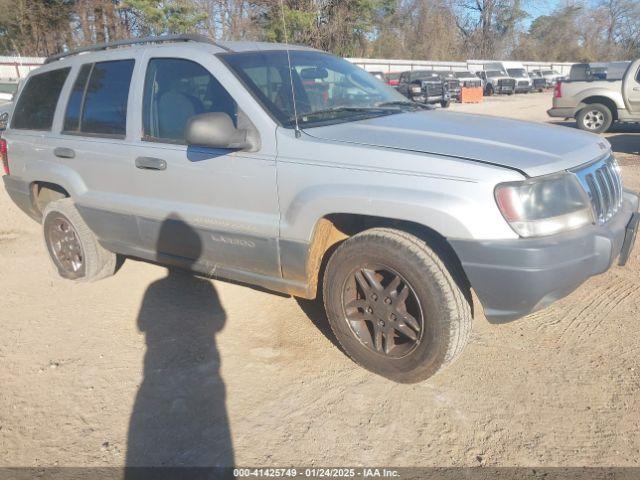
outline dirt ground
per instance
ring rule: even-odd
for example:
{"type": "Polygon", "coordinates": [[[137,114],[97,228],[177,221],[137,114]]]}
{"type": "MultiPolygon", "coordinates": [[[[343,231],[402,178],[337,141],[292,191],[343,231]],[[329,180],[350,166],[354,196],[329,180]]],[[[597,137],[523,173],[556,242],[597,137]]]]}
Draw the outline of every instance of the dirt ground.
{"type": "MultiPolygon", "coordinates": [[[[373,375],[352,363],[333,343],[320,312],[312,305],[240,286],[178,274],[167,275],[166,268],[128,259],[116,276],[94,284],[73,284],[52,275],[38,226],[19,211],[0,188],[0,466],[132,466],[145,460],[167,465],[201,465],[224,464],[271,466],[306,465],[481,466],[638,466],[640,457],[640,246],[628,265],[587,281],[578,291],[544,311],[505,325],[489,325],[477,308],[471,342],[457,363],[425,383],[402,386],[373,375]]],[[[453,105],[452,110],[510,116],[546,122],[551,93],[489,99],[481,105],[453,105]]],[[[640,126],[620,129],[608,137],[623,159],[626,186],[640,190],[640,126]]]]}

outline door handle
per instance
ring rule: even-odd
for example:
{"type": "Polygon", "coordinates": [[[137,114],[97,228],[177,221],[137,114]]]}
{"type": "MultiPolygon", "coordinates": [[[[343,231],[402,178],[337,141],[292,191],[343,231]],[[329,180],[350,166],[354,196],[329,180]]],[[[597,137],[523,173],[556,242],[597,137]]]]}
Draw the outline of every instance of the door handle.
{"type": "Polygon", "coordinates": [[[140,169],[153,170],[166,170],[167,165],[165,160],[153,157],[137,157],[135,162],[136,167],[140,169]]]}
{"type": "Polygon", "coordinates": [[[54,149],[54,154],[56,157],[63,158],[73,158],[75,157],[75,153],[73,149],[61,147],[58,147],[54,149]]]}

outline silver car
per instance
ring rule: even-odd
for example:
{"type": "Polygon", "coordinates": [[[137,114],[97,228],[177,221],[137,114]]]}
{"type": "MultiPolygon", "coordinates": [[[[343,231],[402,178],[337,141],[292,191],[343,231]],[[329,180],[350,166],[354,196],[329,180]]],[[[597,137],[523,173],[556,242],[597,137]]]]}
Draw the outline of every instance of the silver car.
{"type": "Polygon", "coordinates": [[[553,126],[436,110],[410,101],[353,64],[317,50],[264,43],[217,42],[198,36],[174,36],[104,45],[51,58],[22,85],[8,128],[0,141],[6,191],[20,208],[43,226],[43,236],[54,266],[63,278],[78,281],[96,280],[114,274],[118,255],[188,268],[204,275],[241,282],[307,299],[322,298],[335,337],[357,363],[397,382],[418,382],[431,376],[458,357],[471,336],[473,288],[490,322],[518,319],[566,295],[591,276],[607,271],[614,261],[624,264],[631,251],[638,219],[638,196],[624,189],[609,144],[595,135],[553,126]]]}

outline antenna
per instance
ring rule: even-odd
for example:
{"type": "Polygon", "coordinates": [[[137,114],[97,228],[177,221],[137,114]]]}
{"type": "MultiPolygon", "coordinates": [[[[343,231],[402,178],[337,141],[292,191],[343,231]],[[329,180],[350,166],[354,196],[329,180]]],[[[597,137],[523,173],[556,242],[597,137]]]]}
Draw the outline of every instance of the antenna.
{"type": "Polygon", "coordinates": [[[292,98],[293,108],[294,112],[295,130],[295,134],[296,138],[300,138],[301,132],[298,121],[297,105],[296,104],[295,90],[293,84],[293,80],[292,69],[288,39],[285,17],[284,10],[284,5],[283,0],[280,0],[280,7],[283,27],[284,41],[286,50],[288,65],[292,98]]]}

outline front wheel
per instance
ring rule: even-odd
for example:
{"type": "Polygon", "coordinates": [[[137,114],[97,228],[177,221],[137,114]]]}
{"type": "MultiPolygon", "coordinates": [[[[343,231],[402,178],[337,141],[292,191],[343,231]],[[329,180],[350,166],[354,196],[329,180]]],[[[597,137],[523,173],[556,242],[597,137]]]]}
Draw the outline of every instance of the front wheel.
{"type": "Polygon", "coordinates": [[[595,133],[602,133],[607,131],[610,127],[613,120],[613,116],[611,111],[607,106],[600,104],[593,104],[585,106],[578,114],[577,119],[578,126],[580,129],[595,133]]]}
{"type": "Polygon", "coordinates": [[[444,108],[449,108],[451,101],[449,100],[444,100],[440,102],[441,107],[444,108]]]}
{"type": "Polygon", "coordinates": [[[449,364],[461,353],[469,338],[472,321],[470,304],[449,270],[437,254],[422,240],[406,232],[385,228],[377,228],[362,232],[343,242],[330,258],[324,276],[323,291],[326,313],[333,332],[345,351],[354,361],[370,371],[401,383],[414,383],[427,379],[449,364]]]}
{"type": "Polygon", "coordinates": [[[45,207],[43,214],[43,230],[45,243],[52,262],[58,273],[62,278],[78,281],[94,281],[112,275],[116,269],[116,255],[102,247],[93,233],[86,224],[78,212],[71,198],[67,198],[51,202],[45,207]]]}
{"type": "Polygon", "coordinates": [[[489,85],[486,86],[485,91],[485,96],[493,96],[494,92],[493,86],[489,84],[489,85]]]}

